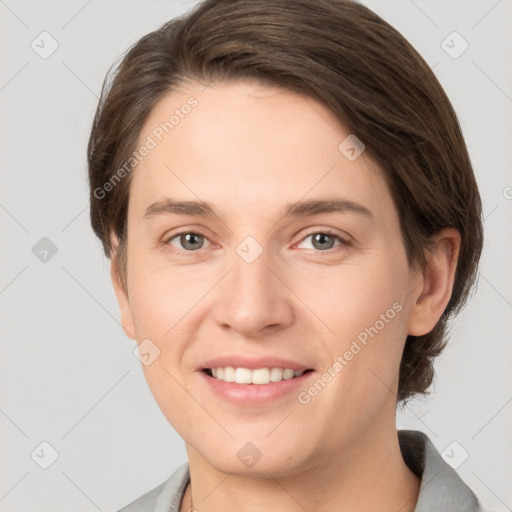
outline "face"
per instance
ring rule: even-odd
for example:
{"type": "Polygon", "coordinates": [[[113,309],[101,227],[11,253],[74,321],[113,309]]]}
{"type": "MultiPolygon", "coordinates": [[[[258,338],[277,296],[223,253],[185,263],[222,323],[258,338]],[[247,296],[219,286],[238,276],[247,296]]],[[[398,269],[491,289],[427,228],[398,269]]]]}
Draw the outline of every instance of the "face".
{"type": "Polygon", "coordinates": [[[396,209],[377,165],[363,152],[360,156],[351,139],[340,145],[350,134],[321,103],[286,91],[247,81],[205,86],[193,82],[170,94],[153,109],[140,135],[139,146],[151,147],[133,172],[128,212],[127,295],[116,285],[125,332],[140,344],[145,377],[161,410],[186,443],[190,454],[224,472],[283,475],[322,464],[383,429],[394,428],[398,370],[405,339],[412,320],[415,276],[407,261],[396,209]]]}

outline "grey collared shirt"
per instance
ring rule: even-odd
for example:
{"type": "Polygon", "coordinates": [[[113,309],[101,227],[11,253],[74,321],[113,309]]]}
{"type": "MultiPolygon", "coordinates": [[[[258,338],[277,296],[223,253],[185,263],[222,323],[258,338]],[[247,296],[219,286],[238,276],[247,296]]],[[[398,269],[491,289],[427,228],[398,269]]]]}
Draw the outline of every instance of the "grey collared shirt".
{"type": "MultiPolygon", "coordinates": [[[[398,435],[402,455],[407,465],[421,480],[420,490],[415,512],[483,512],[476,496],[462,480],[454,469],[445,462],[426,434],[419,431],[407,430],[399,430],[398,435]]],[[[121,509],[117,512],[179,512],[182,498],[190,479],[188,462],[176,470],[169,479],[121,509]]]]}

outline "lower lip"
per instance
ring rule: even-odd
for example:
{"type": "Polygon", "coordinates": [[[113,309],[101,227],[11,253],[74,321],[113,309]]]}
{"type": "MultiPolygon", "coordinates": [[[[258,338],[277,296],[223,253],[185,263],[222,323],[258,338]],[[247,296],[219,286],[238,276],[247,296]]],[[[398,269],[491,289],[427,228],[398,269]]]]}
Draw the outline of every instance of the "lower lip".
{"type": "Polygon", "coordinates": [[[297,377],[276,382],[271,382],[263,385],[230,383],[211,377],[201,370],[199,373],[201,377],[212,390],[220,397],[238,405],[248,405],[246,406],[260,405],[272,401],[289,394],[305,386],[305,383],[315,371],[311,371],[297,377]]]}

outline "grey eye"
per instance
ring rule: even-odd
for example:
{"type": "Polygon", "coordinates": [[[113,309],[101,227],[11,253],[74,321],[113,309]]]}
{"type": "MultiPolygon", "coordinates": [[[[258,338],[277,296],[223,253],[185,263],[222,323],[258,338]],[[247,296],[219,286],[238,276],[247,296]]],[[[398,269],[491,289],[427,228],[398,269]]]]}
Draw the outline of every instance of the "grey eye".
{"type": "Polygon", "coordinates": [[[205,239],[206,238],[202,235],[196,233],[191,232],[179,234],[169,240],[169,244],[180,249],[184,249],[188,251],[192,251],[197,250],[203,247],[205,239]],[[174,245],[173,242],[178,239],[179,246],[174,245]]]}
{"type": "MultiPolygon", "coordinates": [[[[311,239],[310,243],[313,249],[321,251],[329,250],[335,246],[336,241],[338,241],[338,245],[344,241],[339,236],[327,233],[321,232],[316,232],[318,233],[313,233],[305,237],[301,243],[301,246],[304,247],[304,244],[307,243],[306,240],[311,239]]],[[[304,248],[309,248],[308,246],[304,248]]]]}

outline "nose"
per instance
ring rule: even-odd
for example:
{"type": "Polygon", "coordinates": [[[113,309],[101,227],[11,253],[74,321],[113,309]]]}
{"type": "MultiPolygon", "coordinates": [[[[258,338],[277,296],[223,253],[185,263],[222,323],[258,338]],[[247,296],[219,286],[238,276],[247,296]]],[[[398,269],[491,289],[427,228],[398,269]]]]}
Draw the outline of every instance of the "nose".
{"type": "Polygon", "coordinates": [[[233,258],[231,270],[221,282],[218,288],[214,309],[214,317],[218,325],[225,330],[230,328],[238,334],[248,338],[255,338],[287,327],[294,321],[293,294],[287,286],[283,270],[269,256],[267,251],[263,251],[253,262],[248,262],[235,253],[233,258]]]}

